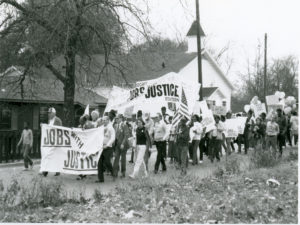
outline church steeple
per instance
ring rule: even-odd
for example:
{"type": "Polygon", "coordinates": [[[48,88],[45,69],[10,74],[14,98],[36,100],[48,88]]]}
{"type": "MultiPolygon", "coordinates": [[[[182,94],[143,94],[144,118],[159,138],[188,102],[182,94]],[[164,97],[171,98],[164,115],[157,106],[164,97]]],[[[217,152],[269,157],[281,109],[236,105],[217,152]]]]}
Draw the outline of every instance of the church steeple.
{"type": "MultiPolygon", "coordinates": [[[[197,21],[194,21],[191,26],[186,36],[187,36],[188,44],[188,53],[197,52],[197,21]]],[[[200,24],[200,37],[204,37],[205,35],[205,34],[200,24]]]]}

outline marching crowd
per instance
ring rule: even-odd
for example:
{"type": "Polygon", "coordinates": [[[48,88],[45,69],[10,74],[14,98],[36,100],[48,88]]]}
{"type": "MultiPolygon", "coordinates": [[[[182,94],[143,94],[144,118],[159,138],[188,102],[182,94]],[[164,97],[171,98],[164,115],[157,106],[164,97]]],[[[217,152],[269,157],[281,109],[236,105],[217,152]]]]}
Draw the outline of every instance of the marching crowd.
{"type": "MultiPolygon", "coordinates": [[[[99,159],[98,166],[98,182],[104,182],[104,172],[110,174],[114,180],[118,177],[118,173],[121,172],[121,177],[126,177],[126,159],[127,151],[131,149],[131,158],[130,163],[134,163],[134,167],[132,173],[128,176],[133,179],[137,177],[140,169],[143,168],[145,177],[149,176],[149,171],[148,162],[151,155],[152,146],[156,145],[157,153],[154,169],[154,173],[157,174],[161,165],[162,172],[166,172],[167,168],[166,159],[169,158],[169,164],[175,164],[177,169],[180,169],[182,175],[186,175],[188,166],[190,159],[193,166],[203,162],[203,157],[205,154],[212,163],[216,160],[218,162],[222,156],[222,148],[227,156],[235,152],[242,153],[242,144],[244,147],[244,153],[247,154],[250,149],[265,151],[268,150],[272,151],[274,157],[281,157],[283,149],[286,145],[297,145],[298,137],[298,119],[297,112],[293,111],[287,115],[280,109],[269,117],[264,113],[255,118],[253,112],[249,109],[243,132],[242,132],[235,138],[226,137],[226,129],[224,121],[234,117],[245,116],[240,114],[234,115],[229,111],[225,116],[214,115],[215,125],[213,130],[206,132],[206,128],[201,125],[202,117],[197,115],[192,115],[190,122],[184,116],[176,126],[171,125],[173,118],[166,113],[166,108],[162,107],[160,112],[151,117],[149,112],[144,113],[140,110],[130,118],[126,118],[121,114],[117,114],[115,110],[112,110],[100,118],[97,110],[91,112],[91,115],[83,115],[80,119],[80,123],[79,127],[83,129],[89,129],[104,126],[103,151],[99,159]]],[[[33,167],[33,162],[28,156],[30,148],[32,147],[33,137],[32,131],[28,127],[26,122],[18,146],[22,145],[24,159],[25,169],[28,169],[28,164],[33,167]]],[[[54,125],[61,126],[62,122],[56,115],[55,108],[50,108],[48,112],[49,120],[49,124],[54,125]]],[[[80,175],[79,179],[84,179],[86,175],[80,175]]],[[[45,170],[42,174],[46,177],[48,173],[45,170]]],[[[55,176],[59,175],[58,171],[55,176]]]]}

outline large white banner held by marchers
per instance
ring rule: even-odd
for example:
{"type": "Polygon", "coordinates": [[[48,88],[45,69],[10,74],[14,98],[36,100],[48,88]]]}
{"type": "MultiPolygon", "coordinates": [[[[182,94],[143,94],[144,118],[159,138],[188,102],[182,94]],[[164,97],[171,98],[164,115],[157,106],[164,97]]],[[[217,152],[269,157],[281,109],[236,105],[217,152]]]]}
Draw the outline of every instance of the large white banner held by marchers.
{"type": "Polygon", "coordinates": [[[156,79],[136,82],[136,84],[134,88],[126,90],[127,89],[114,88],[111,93],[111,97],[109,98],[105,112],[107,112],[113,109],[118,110],[119,113],[125,113],[128,108],[134,107],[134,113],[138,110],[153,112],[159,112],[162,106],[168,107],[169,103],[175,104],[178,108],[180,101],[180,97],[183,88],[186,95],[190,113],[192,113],[192,110],[198,95],[200,84],[194,84],[189,82],[185,80],[176,73],[169,73],[165,75],[156,79]]]}
{"type": "Polygon", "coordinates": [[[68,174],[97,174],[97,167],[98,161],[103,149],[103,127],[92,129],[84,130],[77,128],[69,128],[57,126],[51,126],[46,124],[42,124],[41,129],[41,167],[40,171],[56,172],[60,172],[68,174]]]}

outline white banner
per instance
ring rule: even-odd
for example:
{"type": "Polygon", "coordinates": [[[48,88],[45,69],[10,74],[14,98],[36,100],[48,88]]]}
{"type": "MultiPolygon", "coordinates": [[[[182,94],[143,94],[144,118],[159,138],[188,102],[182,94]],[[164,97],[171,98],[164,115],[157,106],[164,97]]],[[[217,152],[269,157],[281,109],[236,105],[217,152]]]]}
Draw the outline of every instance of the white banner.
{"type": "Polygon", "coordinates": [[[190,113],[192,113],[195,102],[199,96],[198,95],[200,84],[192,84],[182,78],[179,74],[173,73],[169,73],[157,79],[137,82],[135,88],[130,89],[126,90],[118,88],[114,88],[111,93],[112,98],[109,98],[105,112],[107,112],[113,109],[117,110],[119,113],[123,113],[128,112],[128,108],[134,107],[133,112],[137,112],[138,110],[147,111],[152,113],[156,113],[161,111],[161,107],[165,106],[167,109],[170,104],[176,105],[176,109],[179,106],[182,89],[184,89],[190,113]]]}
{"type": "Polygon", "coordinates": [[[56,126],[52,126],[45,124],[41,124],[41,166],[40,171],[56,172],[60,172],[68,174],[97,174],[97,167],[98,161],[103,149],[103,127],[92,129],[84,130],[77,128],[69,128],[56,126]]]}

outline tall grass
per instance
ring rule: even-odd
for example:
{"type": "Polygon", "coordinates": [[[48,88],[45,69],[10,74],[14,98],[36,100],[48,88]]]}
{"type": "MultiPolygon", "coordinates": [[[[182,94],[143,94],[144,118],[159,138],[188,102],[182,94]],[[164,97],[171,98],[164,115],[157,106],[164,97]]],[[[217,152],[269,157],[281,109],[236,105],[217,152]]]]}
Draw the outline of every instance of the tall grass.
{"type": "Polygon", "coordinates": [[[86,199],[82,193],[77,196],[73,196],[70,198],[67,193],[63,191],[62,184],[61,182],[54,181],[48,181],[40,177],[36,177],[31,180],[30,185],[25,186],[21,184],[15,177],[5,189],[1,180],[0,183],[0,208],[7,209],[14,207],[27,208],[32,208],[54,206],[58,206],[63,204],[69,201],[74,201],[75,200],[80,203],[85,203],[86,199]]]}

